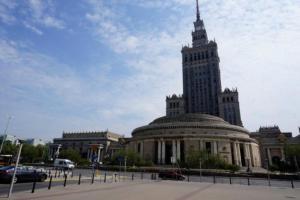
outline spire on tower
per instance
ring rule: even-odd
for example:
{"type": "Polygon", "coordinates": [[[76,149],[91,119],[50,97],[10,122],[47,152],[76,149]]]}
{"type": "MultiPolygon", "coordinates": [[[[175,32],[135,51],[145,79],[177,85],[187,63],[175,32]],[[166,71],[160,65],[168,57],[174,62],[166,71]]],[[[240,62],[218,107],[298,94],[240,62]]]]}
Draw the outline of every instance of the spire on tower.
{"type": "Polygon", "coordinates": [[[200,19],[200,14],[199,9],[198,0],[196,0],[196,4],[197,16],[197,21],[201,20],[200,19]]]}

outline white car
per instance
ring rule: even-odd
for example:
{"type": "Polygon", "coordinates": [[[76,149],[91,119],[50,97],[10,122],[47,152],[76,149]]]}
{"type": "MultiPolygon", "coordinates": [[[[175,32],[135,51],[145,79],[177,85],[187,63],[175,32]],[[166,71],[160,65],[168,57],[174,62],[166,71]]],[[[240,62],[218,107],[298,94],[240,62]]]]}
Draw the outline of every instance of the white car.
{"type": "Polygon", "coordinates": [[[55,159],[54,163],[54,167],[60,169],[73,169],[75,167],[73,162],[71,160],[67,159],[55,159]]]}

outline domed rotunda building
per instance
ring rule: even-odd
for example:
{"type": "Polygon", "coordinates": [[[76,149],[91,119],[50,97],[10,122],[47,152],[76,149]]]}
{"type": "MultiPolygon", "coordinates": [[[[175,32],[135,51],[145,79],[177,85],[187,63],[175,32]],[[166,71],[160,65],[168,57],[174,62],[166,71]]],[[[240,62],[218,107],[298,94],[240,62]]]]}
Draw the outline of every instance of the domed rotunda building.
{"type": "Polygon", "coordinates": [[[156,119],[148,125],[134,129],[128,144],[128,148],[130,148],[141,155],[145,160],[151,160],[157,164],[170,164],[178,161],[186,161],[187,155],[193,150],[198,151],[205,151],[209,153],[218,155],[230,164],[235,164],[241,166],[261,167],[261,162],[258,144],[255,139],[250,138],[249,133],[243,126],[240,113],[238,89],[228,89],[222,90],[218,51],[218,46],[215,40],[209,40],[204,23],[200,16],[198,0],[196,2],[196,19],[192,33],[192,45],[183,46],[181,51],[182,59],[183,95],[174,95],[166,97],[166,116],[156,119]]]}
{"type": "Polygon", "coordinates": [[[215,116],[204,114],[190,114],[183,114],[172,117],[165,116],[156,119],[148,125],[137,128],[132,132],[132,137],[128,148],[131,148],[141,155],[141,157],[147,160],[151,160],[156,164],[170,164],[176,160],[179,161],[185,161],[186,157],[190,151],[194,150],[205,151],[209,154],[217,154],[229,164],[235,164],[241,166],[248,166],[257,167],[261,167],[259,149],[257,141],[249,137],[249,132],[243,127],[232,125],[220,118],[215,116]]]}

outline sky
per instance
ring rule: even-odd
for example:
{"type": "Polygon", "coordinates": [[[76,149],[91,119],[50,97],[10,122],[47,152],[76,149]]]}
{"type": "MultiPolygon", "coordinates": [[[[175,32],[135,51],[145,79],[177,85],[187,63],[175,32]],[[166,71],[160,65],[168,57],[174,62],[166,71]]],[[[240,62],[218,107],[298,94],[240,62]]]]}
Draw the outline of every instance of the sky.
{"type": "MultiPolygon", "coordinates": [[[[165,115],[165,99],[168,94],[182,94],[182,80],[181,49],[183,45],[191,44],[191,33],[196,16],[195,11],[195,0],[8,0],[0,0],[0,133],[4,132],[9,116],[13,116],[6,132],[21,138],[35,138],[50,139],[62,136],[62,132],[99,131],[109,130],[130,137],[132,129],[149,123],[156,118],[165,115]]],[[[256,131],[261,126],[269,126],[278,125],[282,131],[290,131],[297,136],[300,123],[300,33],[300,4],[299,0],[207,0],[200,0],[200,14],[205,24],[209,39],[217,41],[219,51],[222,88],[238,88],[242,121],[245,127],[250,131],[256,131]]]]}

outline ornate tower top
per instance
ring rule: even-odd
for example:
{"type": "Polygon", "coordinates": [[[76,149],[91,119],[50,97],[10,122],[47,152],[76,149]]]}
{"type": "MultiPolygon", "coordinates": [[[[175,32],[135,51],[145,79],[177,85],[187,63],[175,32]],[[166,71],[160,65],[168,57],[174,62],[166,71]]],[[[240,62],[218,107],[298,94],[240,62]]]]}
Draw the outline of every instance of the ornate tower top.
{"type": "Polygon", "coordinates": [[[199,7],[198,0],[196,0],[197,7],[196,5],[197,13],[197,21],[200,21],[200,16],[199,7]]]}
{"type": "Polygon", "coordinates": [[[200,17],[199,5],[198,0],[196,0],[196,21],[194,22],[194,26],[195,30],[192,32],[193,42],[193,47],[198,47],[208,43],[207,34],[205,29],[203,20],[200,17]]]}

